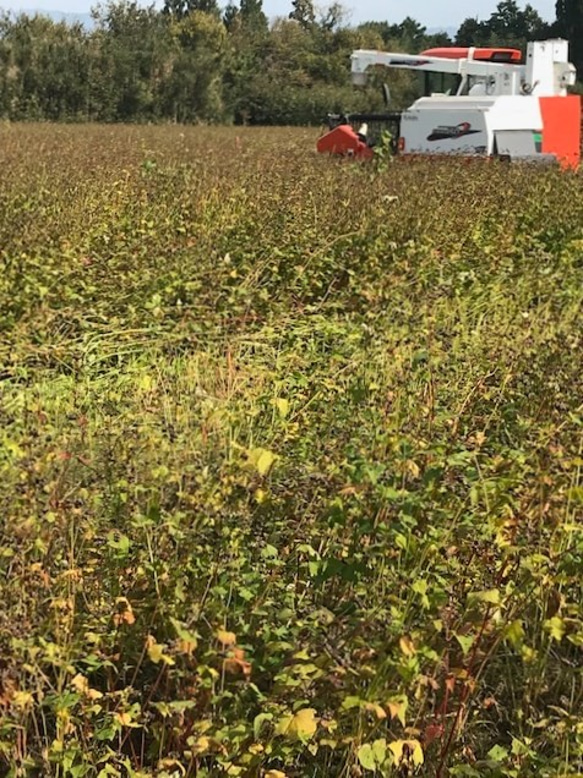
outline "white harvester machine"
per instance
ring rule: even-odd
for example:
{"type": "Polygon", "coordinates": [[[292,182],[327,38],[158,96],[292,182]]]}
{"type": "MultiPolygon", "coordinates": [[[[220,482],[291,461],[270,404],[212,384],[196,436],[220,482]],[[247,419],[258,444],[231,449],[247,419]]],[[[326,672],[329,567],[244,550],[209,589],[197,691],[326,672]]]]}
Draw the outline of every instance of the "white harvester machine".
{"type": "Polygon", "coordinates": [[[497,156],[512,160],[558,161],[563,167],[578,167],[581,150],[581,97],[568,94],[568,87],[575,83],[577,73],[568,58],[568,42],[561,39],[528,43],[526,63],[521,63],[521,52],[515,49],[443,48],[429,50],[417,55],[358,49],[352,55],[352,80],[355,85],[366,85],[370,69],[377,66],[426,73],[426,96],[416,100],[407,110],[382,114],[329,115],[328,130],[318,141],[317,151],[364,158],[371,157],[376,138],[369,130],[370,126],[389,128],[396,153],[411,155],[430,155],[497,156]],[[452,85],[442,91],[433,91],[436,74],[442,74],[443,87],[448,80],[452,85]]]}

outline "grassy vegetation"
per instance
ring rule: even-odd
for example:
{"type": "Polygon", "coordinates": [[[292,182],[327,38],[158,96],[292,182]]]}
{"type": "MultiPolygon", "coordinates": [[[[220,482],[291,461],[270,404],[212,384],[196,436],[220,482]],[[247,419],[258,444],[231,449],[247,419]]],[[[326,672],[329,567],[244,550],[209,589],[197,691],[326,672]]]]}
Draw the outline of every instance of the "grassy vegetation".
{"type": "Polygon", "coordinates": [[[582,427],[583,176],[548,169],[458,162],[397,162],[381,170],[316,157],[313,131],[13,126],[0,129],[0,385],[1,453],[0,774],[12,776],[289,776],[569,776],[583,772],[582,427]]]}

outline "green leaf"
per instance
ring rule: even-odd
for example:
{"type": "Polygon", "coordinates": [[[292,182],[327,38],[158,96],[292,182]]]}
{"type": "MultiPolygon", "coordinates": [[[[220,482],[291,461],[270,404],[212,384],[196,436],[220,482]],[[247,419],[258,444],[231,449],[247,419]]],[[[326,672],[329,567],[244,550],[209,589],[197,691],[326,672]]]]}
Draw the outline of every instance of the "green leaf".
{"type": "Polygon", "coordinates": [[[522,756],[532,756],[534,755],[533,751],[528,744],[521,741],[513,737],[511,750],[513,755],[522,756]]]}
{"type": "Polygon", "coordinates": [[[427,595],[428,588],[428,584],[426,580],[421,580],[414,581],[412,588],[414,592],[420,595],[421,601],[423,608],[428,609],[430,605],[429,599],[427,595]]]}
{"type": "Polygon", "coordinates": [[[109,547],[118,551],[123,555],[127,555],[130,547],[130,541],[127,536],[115,530],[111,530],[107,536],[107,542],[109,547]]]}
{"type": "Polygon", "coordinates": [[[468,595],[468,601],[472,603],[476,601],[494,605],[500,605],[501,599],[500,593],[498,589],[475,592],[470,592],[468,595]]]}
{"type": "Polygon", "coordinates": [[[560,643],[566,632],[566,626],[564,621],[560,617],[556,616],[550,619],[549,619],[544,622],[544,629],[550,634],[551,638],[560,643]]]}
{"type": "Polygon", "coordinates": [[[522,622],[521,620],[515,620],[506,627],[505,633],[505,637],[515,649],[521,646],[523,641],[525,633],[522,622]]]}
{"type": "Polygon", "coordinates": [[[387,755],[387,743],[385,738],[381,738],[374,741],[372,748],[375,760],[378,765],[381,766],[385,760],[387,755]]]}
{"type": "Polygon", "coordinates": [[[575,486],[570,489],[568,493],[569,499],[576,503],[583,504],[583,486],[575,486]]]}
{"type": "Polygon", "coordinates": [[[178,637],[182,640],[189,643],[193,644],[194,647],[196,647],[198,640],[198,635],[188,630],[183,623],[174,618],[170,617],[170,622],[174,628],[178,637]]]}
{"type": "Polygon", "coordinates": [[[460,635],[456,633],[455,637],[459,644],[462,650],[464,656],[466,656],[470,650],[474,642],[474,636],[470,635],[460,635]]]}
{"type": "Polygon", "coordinates": [[[451,767],[449,771],[451,776],[455,776],[457,778],[482,778],[482,774],[470,766],[468,765],[461,764],[451,767]]]}
{"type": "Polygon", "coordinates": [[[426,580],[421,579],[415,581],[412,586],[413,591],[421,595],[425,595],[427,593],[428,585],[426,580]]]}
{"type": "Polygon", "coordinates": [[[492,748],[491,748],[487,755],[489,759],[495,762],[500,763],[504,762],[508,757],[508,751],[503,747],[499,745],[496,745],[492,748]]]}
{"type": "Polygon", "coordinates": [[[360,698],[356,696],[347,696],[342,702],[341,706],[341,710],[348,710],[360,707],[364,704],[364,701],[360,698]]]}
{"type": "Polygon", "coordinates": [[[364,744],[359,749],[357,754],[359,762],[364,769],[372,771],[376,770],[377,764],[373,748],[371,744],[364,744]]]}
{"type": "Polygon", "coordinates": [[[254,717],[253,724],[253,730],[255,739],[258,740],[264,723],[273,720],[273,714],[269,713],[261,713],[254,717]]]}

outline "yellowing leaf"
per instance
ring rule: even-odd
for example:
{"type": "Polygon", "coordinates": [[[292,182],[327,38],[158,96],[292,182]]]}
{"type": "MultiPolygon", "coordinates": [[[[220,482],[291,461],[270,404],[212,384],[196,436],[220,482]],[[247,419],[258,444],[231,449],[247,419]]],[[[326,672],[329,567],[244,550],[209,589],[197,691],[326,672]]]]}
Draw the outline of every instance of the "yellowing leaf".
{"type": "Polygon", "coordinates": [[[103,693],[95,689],[89,688],[89,683],[87,678],[81,674],[77,674],[72,680],[71,683],[72,687],[80,694],[87,696],[90,700],[95,701],[103,697],[103,693]]]}
{"type": "Polygon", "coordinates": [[[415,740],[408,741],[410,747],[412,747],[412,760],[414,765],[418,766],[424,763],[424,754],[423,749],[419,741],[415,740]]]}
{"type": "Polygon", "coordinates": [[[405,742],[406,741],[400,740],[393,742],[389,744],[389,748],[393,755],[393,760],[395,765],[399,766],[402,760],[403,756],[403,750],[405,742]]]}
{"type": "Polygon", "coordinates": [[[250,662],[245,659],[245,652],[241,649],[234,649],[231,656],[224,660],[223,665],[225,672],[235,675],[242,674],[246,677],[250,676],[252,667],[250,662]]]}
{"type": "Polygon", "coordinates": [[[283,772],[279,770],[270,770],[264,773],[264,778],[287,778],[287,775],[283,772]]]}
{"type": "Polygon", "coordinates": [[[387,703],[391,719],[397,718],[403,727],[406,725],[406,713],[408,706],[408,701],[406,697],[402,696],[390,699],[387,703]]]}
{"type": "Polygon", "coordinates": [[[275,401],[276,406],[279,413],[282,418],[286,418],[289,412],[289,401],[284,398],[277,398],[275,401]]]}
{"type": "Polygon", "coordinates": [[[224,646],[232,646],[236,644],[236,637],[235,633],[221,629],[217,631],[216,636],[219,642],[224,646]]]}
{"type": "Polygon", "coordinates": [[[550,637],[560,643],[566,632],[566,626],[564,621],[560,617],[556,616],[550,619],[549,619],[544,622],[544,629],[552,636],[550,637]]]}
{"type": "Polygon", "coordinates": [[[164,653],[165,645],[157,643],[156,639],[150,635],[147,638],[146,643],[147,651],[149,659],[155,664],[159,664],[161,661],[168,665],[174,665],[175,663],[174,659],[164,653]]]}
{"type": "Polygon", "coordinates": [[[311,739],[317,730],[318,722],[315,716],[316,712],[313,708],[300,709],[295,715],[287,715],[281,718],[276,728],[276,734],[282,735],[294,739],[307,740],[311,739]]]}
{"type": "Polygon", "coordinates": [[[124,597],[118,597],[116,600],[116,612],[113,617],[114,625],[119,626],[124,623],[130,625],[134,624],[136,620],[130,602],[124,597]]]}
{"type": "Polygon", "coordinates": [[[256,448],[248,451],[248,459],[250,464],[257,470],[260,475],[264,476],[268,474],[274,463],[277,457],[271,451],[261,448],[256,448]]]}
{"type": "Polygon", "coordinates": [[[201,736],[192,744],[191,749],[193,754],[198,755],[203,753],[208,752],[211,746],[211,740],[206,736],[201,736]]]}
{"type": "Polygon", "coordinates": [[[416,649],[413,642],[411,638],[407,636],[402,636],[399,641],[400,651],[408,658],[413,657],[416,653],[416,649]]]}
{"type": "Polygon", "coordinates": [[[316,710],[309,708],[298,711],[293,717],[288,729],[289,733],[296,736],[301,739],[309,739],[314,735],[317,729],[317,720],[315,716],[316,710]]]}
{"type": "Polygon", "coordinates": [[[179,652],[190,656],[193,654],[197,647],[197,640],[192,641],[188,640],[180,640],[178,646],[179,652]]]}
{"type": "Polygon", "coordinates": [[[152,377],[149,375],[144,375],[139,378],[138,383],[139,388],[145,392],[149,392],[152,388],[154,384],[152,377]]]}
{"type": "Polygon", "coordinates": [[[366,703],[365,708],[368,712],[374,713],[378,720],[382,720],[387,718],[387,714],[385,710],[379,705],[375,703],[366,703]]]}
{"type": "Polygon", "coordinates": [[[4,439],[3,444],[4,450],[11,454],[13,458],[17,459],[25,457],[25,452],[15,441],[8,439],[4,439]]]}
{"type": "Polygon", "coordinates": [[[268,496],[264,489],[257,489],[255,492],[254,497],[257,503],[259,504],[263,504],[268,498],[268,496]]]}
{"type": "Polygon", "coordinates": [[[89,690],[89,683],[87,678],[81,674],[77,674],[72,680],[71,683],[72,687],[80,694],[87,694],[89,690]]]}
{"type": "Polygon", "coordinates": [[[423,749],[418,740],[398,740],[389,744],[389,748],[393,755],[393,761],[395,766],[399,767],[403,762],[407,763],[411,763],[415,766],[423,765],[424,759],[423,749]]]}
{"type": "Polygon", "coordinates": [[[420,469],[418,465],[412,460],[408,460],[406,463],[406,466],[411,475],[415,478],[418,478],[420,474],[420,469]]]}
{"type": "Polygon", "coordinates": [[[29,706],[33,701],[33,696],[30,692],[22,691],[18,691],[14,693],[11,699],[11,703],[14,707],[19,709],[23,709],[29,706]]]}
{"type": "Polygon", "coordinates": [[[157,664],[161,661],[163,654],[163,646],[157,643],[155,639],[151,636],[148,636],[147,641],[147,651],[149,659],[154,663],[157,664]]]}

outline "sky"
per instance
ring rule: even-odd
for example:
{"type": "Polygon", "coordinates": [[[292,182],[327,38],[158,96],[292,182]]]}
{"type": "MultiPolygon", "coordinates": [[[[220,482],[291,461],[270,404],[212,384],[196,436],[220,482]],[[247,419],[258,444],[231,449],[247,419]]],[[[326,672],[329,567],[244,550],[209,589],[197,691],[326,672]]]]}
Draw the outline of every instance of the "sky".
{"type": "MultiPolygon", "coordinates": [[[[446,27],[457,26],[468,16],[483,18],[487,18],[497,5],[498,0],[443,0],[436,2],[429,0],[365,0],[341,0],[341,4],[350,11],[349,20],[353,24],[368,20],[386,20],[392,23],[399,22],[408,15],[428,27],[446,27]]],[[[0,0],[0,7],[9,10],[27,10],[32,9],[82,13],[90,10],[91,6],[97,4],[97,0],[0,0]]],[[[264,10],[269,17],[288,14],[291,7],[291,0],[264,0],[263,4],[264,10]]],[[[554,17],[555,0],[530,0],[530,4],[536,9],[545,20],[553,21],[554,17]]],[[[330,4],[325,0],[315,1],[317,6],[330,4]]],[[[524,8],[525,2],[519,0],[519,5],[524,8]]],[[[144,4],[148,4],[148,0],[143,0],[144,4]]],[[[227,4],[225,0],[220,5],[227,4]]]]}

